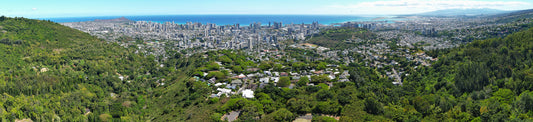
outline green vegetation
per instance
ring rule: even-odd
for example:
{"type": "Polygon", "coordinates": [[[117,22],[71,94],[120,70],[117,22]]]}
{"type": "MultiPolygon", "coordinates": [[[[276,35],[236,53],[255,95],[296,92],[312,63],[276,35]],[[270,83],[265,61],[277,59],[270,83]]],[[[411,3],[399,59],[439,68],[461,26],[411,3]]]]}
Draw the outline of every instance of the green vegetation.
{"type": "MultiPolygon", "coordinates": [[[[302,115],[313,113],[313,121],[491,121],[533,121],[533,66],[533,29],[515,33],[503,38],[474,41],[467,45],[451,49],[428,51],[427,54],[439,58],[429,67],[413,67],[405,65],[408,75],[403,75],[403,86],[396,86],[391,83],[393,80],[383,76],[374,68],[364,67],[364,63],[351,63],[345,67],[342,63],[325,60],[313,61],[305,58],[313,53],[297,54],[298,48],[287,56],[295,55],[301,58],[293,61],[284,56],[266,61],[256,61],[242,51],[228,50],[211,51],[192,55],[187,57],[175,51],[168,51],[165,58],[136,52],[136,47],[122,47],[117,44],[103,41],[79,31],[46,21],[0,17],[0,91],[0,118],[4,121],[11,121],[28,118],[35,121],[221,121],[220,118],[231,111],[241,111],[238,121],[291,121],[302,115]],[[291,77],[281,77],[278,84],[270,83],[254,90],[254,98],[246,99],[238,95],[216,98],[208,97],[217,88],[199,80],[214,77],[219,82],[226,82],[234,80],[229,73],[248,74],[271,70],[282,72],[301,71],[313,69],[329,69],[328,64],[336,64],[338,70],[350,71],[349,82],[337,82],[338,77],[330,79],[329,75],[312,75],[311,78],[301,77],[294,88],[288,88],[291,77]]],[[[337,38],[335,33],[352,33],[352,31],[338,31],[329,36],[337,38]]]]}
{"type": "Polygon", "coordinates": [[[336,122],[338,121],[334,118],[325,116],[316,116],[318,117],[313,117],[312,122],[336,122]]]}
{"type": "Polygon", "coordinates": [[[307,77],[301,77],[297,83],[298,86],[306,86],[309,82],[309,78],[307,77]]]}
{"type": "MultiPolygon", "coordinates": [[[[47,21],[33,20],[21,18],[10,18],[2,17],[0,24],[0,81],[0,91],[2,95],[0,101],[0,118],[5,121],[28,118],[34,121],[125,121],[156,120],[170,110],[159,106],[171,99],[183,97],[188,101],[180,102],[181,107],[172,107],[171,111],[184,111],[186,107],[195,104],[195,100],[207,95],[201,92],[187,93],[189,88],[198,89],[207,85],[190,83],[186,82],[187,76],[185,71],[196,61],[192,59],[183,59],[180,54],[173,52],[167,52],[170,58],[163,61],[154,55],[135,54],[135,48],[123,48],[116,44],[105,42],[80,31],[47,21]],[[171,97],[167,96],[171,90],[185,90],[177,92],[171,97]],[[158,67],[162,63],[167,67],[158,67]]],[[[174,116],[172,120],[186,119],[183,115],[178,118],[174,116]]],[[[164,104],[176,106],[176,104],[164,104]]]]}
{"type": "Polygon", "coordinates": [[[500,38],[505,37],[508,35],[516,32],[528,30],[528,29],[533,27],[533,23],[530,23],[531,19],[527,18],[529,19],[525,19],[513,20],[513,22],[506,22],[506,24],[499,25],[495,26],[484,27],[472,28],[459,29],[438,31],[438,33],[433,33],[424,35],[418,32],[415,32],[416,34],[425,36],[434,37],[444,37],[448,40],[454,41],[457,42],[471,42],[475,40],[478,40],[494,38],[500,38]],[[461,38],[456,38],[459,37],[461,38]]]}
{"type": "Polygon", "coordinates": [[[288,87],[289,86],[291,82],[289,77],[285,76],[286,77],[281,77],[278,82],[277,85],[277,86],[282,87],[288,87]]]}

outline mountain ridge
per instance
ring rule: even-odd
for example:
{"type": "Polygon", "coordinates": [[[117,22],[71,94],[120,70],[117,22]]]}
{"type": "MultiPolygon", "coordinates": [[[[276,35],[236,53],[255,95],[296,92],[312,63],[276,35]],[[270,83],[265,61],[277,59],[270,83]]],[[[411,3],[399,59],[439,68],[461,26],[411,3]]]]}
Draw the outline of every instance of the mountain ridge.
{"type": "Polygon", "coordinates": [[[506,13],[513,12],[511,11],[507,11],[495,9],[482,8],[480,9],[446,9],[433,11],[416,14],[413,15],[432,16],[466,16],[483,15],[493,15],[506,13]]]}

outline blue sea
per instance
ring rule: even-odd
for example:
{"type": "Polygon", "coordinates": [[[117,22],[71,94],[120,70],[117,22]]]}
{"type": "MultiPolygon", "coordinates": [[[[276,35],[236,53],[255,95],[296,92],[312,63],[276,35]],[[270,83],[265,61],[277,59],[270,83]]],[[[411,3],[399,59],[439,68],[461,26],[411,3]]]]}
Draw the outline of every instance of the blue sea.
{"type": "Polygon", "coordinates": [[[323,24],[327,25],[335,23],[339,23],[351,21],[370,21],[377,17],[369,16],[365,16],[335,15],[151,15],[149,16],[110,16],[88,17],[75,17],[53,18],[36,18],[43,20],[49,20],[60,23],[71,22],[75,22],[92,21],[96,19],[112,19],[122,17],[135,21],[147,21],[163,23],[168,22],[172,22],[180,24],[184,24],[187,22],[212,23],[219,25],[228,25],[239,24],[243,26],[253,23],[259,22],[263,25],[266,25],[270,22],[281,22],[284,24],[302,24],[300,23],[310,24],[313,22],[319,22],[319,24],[323,24]]]}

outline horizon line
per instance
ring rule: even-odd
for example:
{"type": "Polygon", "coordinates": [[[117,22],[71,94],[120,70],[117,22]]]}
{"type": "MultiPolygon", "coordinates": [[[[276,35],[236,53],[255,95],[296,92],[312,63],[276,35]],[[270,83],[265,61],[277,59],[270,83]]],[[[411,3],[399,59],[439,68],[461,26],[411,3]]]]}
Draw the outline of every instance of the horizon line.
{"type": "MultiPolygon", "coordinates": [[[[356,16],[363,17],[368,16],[373,17],[380,16],[378,17],[389,16],[405,16],[416,15],[425,13],[429,13],[427,12],[420,12],[422,13],[401,14],[311,14],[307,13],[297,14],[285,14],[263,13],[252,14],[228,13],[208,13],[186,14],[127,14],[119,15],[121,14],[109,15],[95,15],[67,16],[60,16],[62,15],[54,16],[55,15],[44,17],[34,17],[14,16],[0,15],[0,16],[13,17],[19,17],[33,19],[42,19],[61,18],[72,18],[93,17],[125,17],[146,16],[174,16],[193,15],[191,16],[198,15],[211,15],[215,16],[226,15],[246,15],[250,16],[257,15],[273,15],[280,16],[278,15],[297,16],[356,16]]],[[[533,10],[533,9],[513,10],[509,10],[493,9],[496,10],[507,12],[513,12],[529,10],[533,10]]],[[[444,10],[458,10],[456,9],[441,9],[444,10]]],[[[478,8],[481,9],[491,9],[489,8],[478,8]]],[[[464,10],[469,10],[467,9],[461,9],[464,10]]],[[[435,10],[437,11],[441,11],[439,10],[435,10]]],[[[432,11],[430,12],[436,12],[432,11]]]]}

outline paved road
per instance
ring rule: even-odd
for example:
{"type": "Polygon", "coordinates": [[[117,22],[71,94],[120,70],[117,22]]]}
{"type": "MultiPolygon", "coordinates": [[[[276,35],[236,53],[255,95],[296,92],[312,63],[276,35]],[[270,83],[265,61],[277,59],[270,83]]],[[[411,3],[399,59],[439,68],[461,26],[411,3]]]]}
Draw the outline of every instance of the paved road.
{"type": "Polygon", "coordinates": [[[252,81],[250,80],[248,81],[244,81],[242,85],[239,89],[236,94],[240,94],[247,86],[249,83],[250,82],[252,81]]]}

